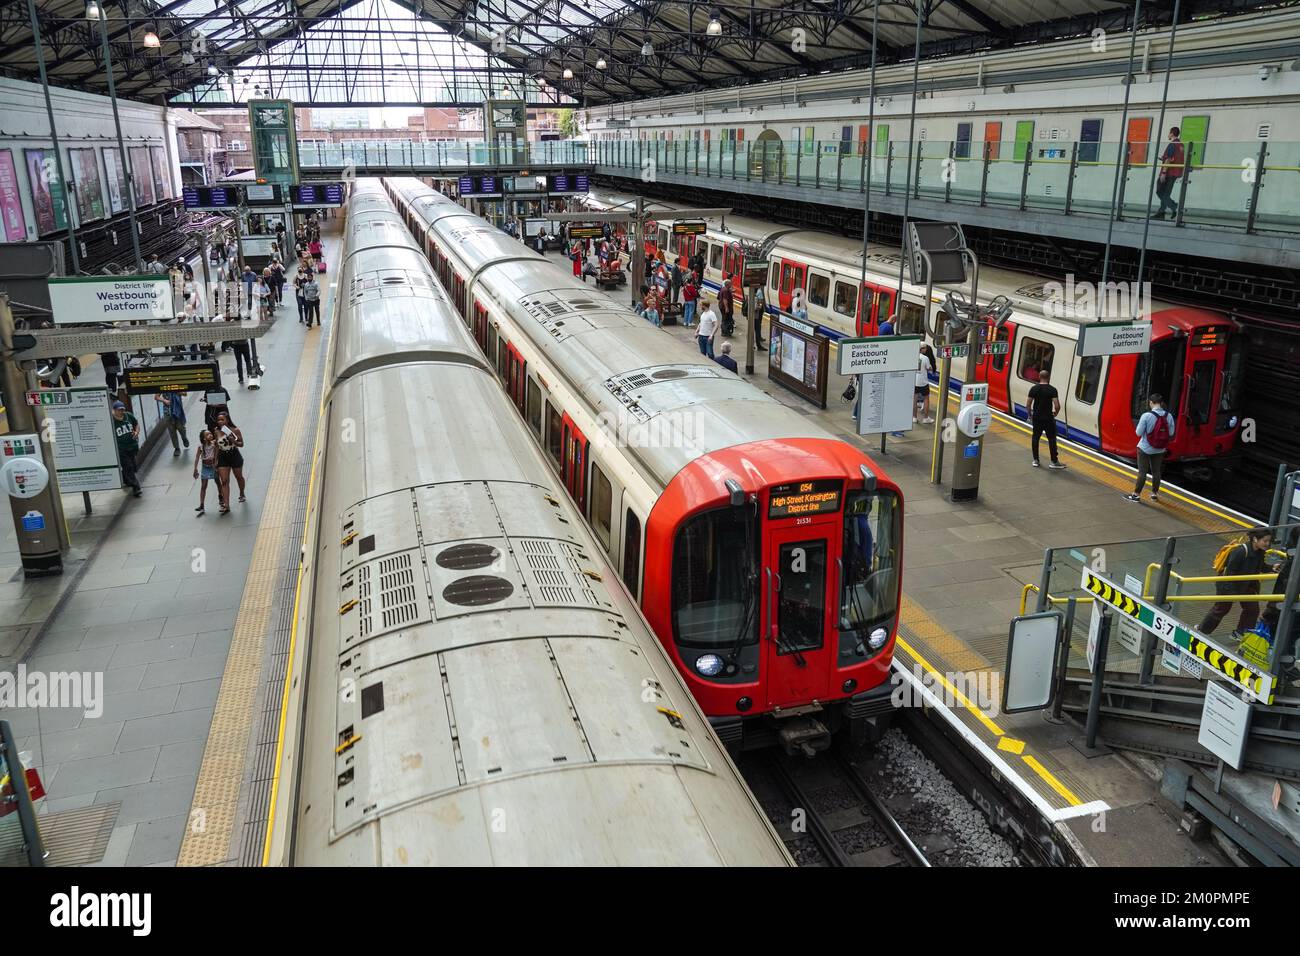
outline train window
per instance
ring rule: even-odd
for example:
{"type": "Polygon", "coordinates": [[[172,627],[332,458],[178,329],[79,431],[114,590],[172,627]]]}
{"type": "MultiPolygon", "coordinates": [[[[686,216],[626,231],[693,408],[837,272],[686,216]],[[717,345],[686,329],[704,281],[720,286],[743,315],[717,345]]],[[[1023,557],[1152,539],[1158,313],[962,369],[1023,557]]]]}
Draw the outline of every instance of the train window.
{"type": "Polygon", "coordinates": [[[1194,425],[1206,424],[1209,420],[1213,411],[1213,393],[1215,384],[1217,367],[1214,359],[1195,361],[1191,374],[1187,380],[1189,390],[1186,413],[1188,423],[1194,425]]]}
{"type": "Polygon", "coordinates": [[[550,402],[546,402],[547,433],[546,449],[554,464],[558,467],[561,461],[562,435],[562,415],[550,402]]]}
{"type": "Polygon", "coordinates": [[[888,627],[898,610],[898,576],[902,534],[900,501],[896,494],[888,491],[870,492],[860,490],[849,492],[846,498],[842,558],[840,609],[840,629],[850,633],[842,635],[841,650],[855,649],[862,635],[881,625],[888,627]]]}
{"type": "Polygon", "coordinates": [[[781,266],[779,262],[774,262],[771,267],[770,284],[770,288],[775,291],[779,289],[779,278],[781,266]]]}
{"type": "Polygon", "coordinates": [[[809,276],[808,293],[809,303],[814,306],[824,307],[828,304],[830,289],[830,278],[812,271],[809,276]]]}
{"type": "Polygon", "coordinates": [[[502,338],[498,342],[496,354],[496,366],[498,374],[503,380],[505,380],[509,364],[508,345],[506,341],[502,338]]]}
{"type": "Polygon", "coordinates": [[[1050,344],[1031,337],[1025,337],[1020,352],[1020,362],[1018,372],[1020,378],[1026,381],[1037,383],[1039,379],[1039,371],[1046,369],[1050,372],[1054,355],[1054,347],[1050,344]]]}
{"type": "Polygon", "coordinates": [[[1181,382],[1184,352],[1179,342],[1167,338],[1153,342],[1149,351],[1140,356],[1134,376],[1131,413],[1134,421],[1149,409],[1148,396],[1151,392],[1161,394],[1165,399],[1165,408],[1176,413],[1180,406],[1181,394],[1181,382]]]}
{"type": "Polygon", "coordinates": [[[839,314],[852,317],[856,311],[856,293],[853,285],[840,281],[835,282],[834,311],[839,314]]]}
{"type": "MultiPolygon", "coordinates": [[[[1000,373],[1004,370],[1007,359],[1007,353],[992,355],[992,367],[993,371],[1000,373]]],[[[999,342],[1005,342],[1009,341],[1010,335],[1009,331],[1005,327],[997,330],[995,340],[999,342]]]]}
{"type": "Polygon", "coordinates": [[[640,563],[641,528],[640,518],[629,508],[626,512],[624,528],[624,538],[622,556],[622,579],[635,599],[638,595],[640,563]]]}
{"type": "Polygon", "coordinates": [[[899,318],[895,328],[895,334],[902,335],[918,335],[924,333],[924,308],[918,304],[903,302],[901,306],[899,318]]]}
{"type": "Polygon", "coordinates": [[[1088,356],[1082,360],[1075,390],[1075,397],[1081,402],[1088,404],[1095,404],[1100,384],[1103,360],[1101,356],[1088,356]]]}
{"type": "Polygon", "coordinates": [[[667,247],[669,234],[666,228],[661,228],[658,233],[659,238],[658,240],[658,244],[661,249],[667,247]]]}
{"type": "Polygon", "coordinates": [[[593,460],[592,464],[591,503],[591,520],[598,538],[608,551],[610,545],[612,514],[612,488],[609,480],[593,460]]]}
{"type": "Polygon", "coordinates": [[[497,327],[489,323],[486,333],[486,341],[485,356],[490,363],[496,361],[497,349],[497,327]]]}
{"type": "Polygon", "coordinates": [[[678,531],[674,543],[671,574],[671,605],[674,639],[681,646],[715,648],[757,643],[759,614],[754,606],[759,589],[751,585],[751,576],[756,576],[756,536],[752,514],[748,509],[728,507],[707,511],[687,520],[678,531]]]}
{"type": "Polygon", "coordinates": [[[789,263],[784,263],[782,267],[780,291],[787,293],[791,292],[796,284],[796,267],[789,263]]]}
{"type": "Polygon", "coordinates": [[[714,270],[718,270],[721,268],[723,249],[725,248],[720,244],[711,244],[709,250],[709,267],[714,270]]]}
{"type": "Polygon", "coordinates": [[[540,437],[542,420],[540,388],[535,380],[530,378],[527,382],[526,411],[526,417],[529,424],[535,433],[540,437]]]}

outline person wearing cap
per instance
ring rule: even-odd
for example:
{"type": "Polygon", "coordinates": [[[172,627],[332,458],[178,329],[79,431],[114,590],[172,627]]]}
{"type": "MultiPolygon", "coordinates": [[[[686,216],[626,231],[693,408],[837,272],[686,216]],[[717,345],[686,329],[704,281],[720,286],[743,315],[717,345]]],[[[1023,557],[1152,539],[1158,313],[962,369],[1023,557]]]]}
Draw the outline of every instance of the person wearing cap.
{"type": "Polygon", "coordinates": [[[142,497],[142,491],[136,471],[137,467],[136,457],[139,449],[139,426],[136,418],[126,411],[126,405],[119,401],[113,404],[112,409],[114,435],[116,439],[124,486],[132,488],[134,497],[142,497]]]}

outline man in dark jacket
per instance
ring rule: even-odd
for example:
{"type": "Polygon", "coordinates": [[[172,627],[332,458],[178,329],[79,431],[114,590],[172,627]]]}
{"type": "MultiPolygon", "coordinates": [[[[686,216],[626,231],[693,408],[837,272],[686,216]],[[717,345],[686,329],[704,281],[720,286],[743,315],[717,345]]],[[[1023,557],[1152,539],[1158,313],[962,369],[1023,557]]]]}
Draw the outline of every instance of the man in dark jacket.
{"type": "MultiPolygon", "coordinates": [[[[1265,557],[1272,543],[1272,531],[1267,528],[1256,528],[1248,532],[1246,541],[1234,547],[1228,557],[1221,575],[1225,577],[1260,574],[1266,572],[1265,557]]],[[[1214,603],[1198,628],[1204,635],[1212,634],[1232,608],[1233,601],[1223,601],[1214,603]]],[[[1216,594],[1221,595],[1259,594],[1259,581],[1216,581],[1216,594]]],[[[1237,631],[1241,634],[1251,629],[1255,624],[1259,614],[1258,602],[1242,602],[1237,631]]]]}
{"type": "Polygon", "coordinates": [[[731,280],[728,274],[724,273],[719,291],[717,300],[721,323],[721,331],[723,336],[730,337],[734,331],[734,300],[731,280]]]}

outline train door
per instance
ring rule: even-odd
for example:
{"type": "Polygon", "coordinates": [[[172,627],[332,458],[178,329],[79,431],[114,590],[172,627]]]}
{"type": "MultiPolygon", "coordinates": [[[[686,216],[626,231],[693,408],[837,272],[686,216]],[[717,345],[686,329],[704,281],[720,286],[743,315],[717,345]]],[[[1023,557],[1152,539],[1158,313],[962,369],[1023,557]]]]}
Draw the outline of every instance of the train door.
{"type": "Polygon", "coordinates": [[[1072,374],[1070,378],[1057,384],[1063,411],[1060,417],[1068,428],[1070,437],[1076,440],[1091,441],[1086,436],[1097,436],[1096,446],[1100,448],[1100,410],[1103,394],[1102,384],[1105,378],[1106,357],[1100,356],[1086,356],[1074,358],[1072,374]]]}
{"type": "Polygon", "coordinates": [[[563,431],[562,447],[563,461],[563,477],[566,488],[578,505],[581,512],[586,515],[586,491],[585,482],[589,443],[566,412],[562,417],[563,431]]]}
{"type": "Polygon", "coordinates": [[[1010,365],[1010,354],[1014,347],[1015,324],[1009,321],[1002,328],[997,329],[991,341],[997,343],[1005,344],[1006,351],[1000,354],[993,354],[982,356],[976,368],[977,380],[989,383],[989,402],[993,407],[1003,411],[1009,411],[1008,372],[1010,365]]]}
{"type": "Polygon", "coordinates": [[[782,259],[781,263],[780,286],[778,292],[779,305],[783,310],[790,311],[793,288],[804,288],[807,266],[790,260],[782,259]]]}
{"type": "Polygon", "coordinates": [[[507,343],[507,389],[512,400],[521,411],[524,409],[524,393],[526,382],[525,363],[522,356],[512,344],[507,343]]]}
{"type": "Polygon", "coordinates": [[[1148,117],[1135,117],[1128,120],[1126,136],[1128,159],[1129,164],[1134,166],[1146,163],[1151,139],[1152,119],[1148,117]]]}
{"type": "Polygon", "coordinates": [[[837,514],[820,518],[804,518],[768,526],[765,545],[763,633],[766,638],[764,652],[768,708],[795,706],[824,696],[827,692],[827,675],[831,672],[825,659],[831,651],[826,635],[834,632],[833,568],[837,565],[840,528],[837,514]]]}
{"type": "Polygon", "coordinates": [[[481,348],[486,350],[487,344],[487,333],[488,317],[487,310],[480,304],[475,301],[474,308],[474,336],[481,348]]]}

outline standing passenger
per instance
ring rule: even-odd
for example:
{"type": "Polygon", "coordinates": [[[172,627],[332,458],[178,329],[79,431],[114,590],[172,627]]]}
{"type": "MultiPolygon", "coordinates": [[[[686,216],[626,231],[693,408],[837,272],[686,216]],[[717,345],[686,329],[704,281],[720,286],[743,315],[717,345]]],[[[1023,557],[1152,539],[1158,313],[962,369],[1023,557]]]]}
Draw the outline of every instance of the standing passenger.
{"type": "Polygon", "coordinates": [[[1151,501],[1158,501],[1164,457],[1175,432],[1173,416],[1166,411],[1163,396],[1153,392],[1149,397],[1149,411],[1142,415],[1137,425],[1136,432],[1138,439],[1137,448],[1138,472],[1134,492],[1124,497],[1138,503],[1149,472],[1152,479],[1151,501]]]}
{"type": "Polygon", "coordinates": [[[717,332],[719,322],[717,314],[709,305],[707,299],[700,299],[703,310],[700,316],[697,334],[697,342],[700,353],[714,359],[714,338],[717,332]]]}
{"type": "MultiPolygon", "coordinates": [[[[1058,460],[1056,417],[1060,411],[1059,392],[1049,384],[1050,374],[1045,368],[1038,373],[1039,383],[1029,390],[1028,399],[1032,428],[1032,467],[1040,467],[1039,453],[1041,437],[1046,434],[1048,442],[1050,458],[1049,468],[1060,469],[1065,466],[1058,460]]],[[[926,392],[928,397],[928,380],[926,392]]]]}
{"type": "Polygon", "coordinates": [[[114,433],[117,443],[124,486],[132,489],[134,497],[138,498],[142,496],[142,490],[137,475],[137,463],[136,458],[139,448],[138,442],[140,429],[136,418],[127,412],[125,404],[119,401],[113,404],[112,411],[114,433]]]}

